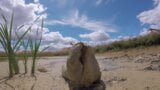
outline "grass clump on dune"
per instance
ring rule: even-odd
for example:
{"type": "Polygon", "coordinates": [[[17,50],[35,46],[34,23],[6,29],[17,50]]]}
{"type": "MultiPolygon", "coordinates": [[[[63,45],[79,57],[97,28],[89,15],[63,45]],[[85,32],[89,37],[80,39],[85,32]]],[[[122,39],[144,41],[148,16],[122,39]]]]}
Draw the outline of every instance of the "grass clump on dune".
{"type": "Polygon", "coordinates": [[[12,38],[13,30],[13,19],[14,15],[13,13],[9,24],[9,26],[5,16],[2,15],[3,21],[4,22],[0,23],[0,43],[2,46],[8,59],[9,65],[9,77],[13,77],[14,74],[18,74],[19,72],[19,67],[18,62],[16,56],[16,51],[20,48],[21,44],[21,41],[26,34],[27,34],[28,30],[27,30],[18,38],[19,39],[15,41],[15,44],[11,43],[13,42],[12,38]]]}
{"type": "MultiPolygon", "coordinates": [[[[39,54],[40,54],[45,51],[45,50],[49,48],[50,47],[46,47],[40,51],[40,48],[42,40],[42,33],[40,35],[39,32],[40,31],[37,27],[37,37],[38,35],[39,39],[32,40],[30,37],[29,42],[29,46],[31,54],[32,60],[31,72],[31,76],[32,74],[34,77],[35,70],[36,62],[38,55],[39,54]]],[[[44,32],[43,31],[43,20],[42,18],[41,28],[41,32],[44,32]]]]}
{"type": "MultiPolygon", "coordinates": [[[[41,33],[40,38],[39,38],[35,40],[34,39],[30,37],[27,39],[24,38],[29,31],[31,31],[32,27],[32,24],[21,34],[20,35],[16,32],[23,29],[24,25],[20,26],[18,29],[14,30],[13,25],[13,19],[14,15],[13,13],[10,22],[11,23],[8,23],[6,18],[3,14],[2,17],[3,22],[1,23],[0,24],[0,44],[2,47],[5,53],[1,52],[3,54],[0,56],[8,58],[7,59],[9,64],[9,76],[10,78],[14,76],[12,75],[18,74],[20,73],[20,69],[18,64],[18,60],[19,58],[24,59],[25,74],[26,73],[28,72],[27,65],[27,61],[29,56],[33,57],[32,58],[31,74],[34,75],[35,71],[35,65],[37,57],[39,57],[38,54],[39,54],[46,50],[48,47],[45,48],[40,51],[40,48],[42,40],[42,32],[41,33]],[[15,34],[16,38],[16,40],[13,40],[13,34],[15,34]],[[19,50],[23,50],[23,53],[18,53],[19,50]]],[[[42,19],[41,31],[44,31],[43,30],[43,21],[42,19]]],[[[37,27],[37,36],[39,36],[39,30],[37,27]]],[[[34,22],[38,20],[40,18],[38,17],[34,22]]]]}
{"type": "Polygon", "coordinates": [[[96,50],[97,53],[102,53],[108,51],[114,51],[127,49],[141,47],[146,47],[156,45],[160,45],[160,34],[156,33],[150,33],[150,34],[143,36],[138,37],[126,40],[124,40],[116,41],[112,43],[107,45],[97,46],[95,50],[96,50]]]}

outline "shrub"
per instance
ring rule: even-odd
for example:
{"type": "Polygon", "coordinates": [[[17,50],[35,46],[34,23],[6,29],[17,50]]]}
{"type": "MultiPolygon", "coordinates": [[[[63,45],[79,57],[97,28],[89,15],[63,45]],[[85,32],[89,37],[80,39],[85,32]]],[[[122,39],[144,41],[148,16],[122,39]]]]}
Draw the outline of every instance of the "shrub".
{"type": "Polygon", "coordinates": [[[119,50],[133,48],[145,46],[158,45],[160,45],[160,34],[156,33],[158,34],[154,33],[149,34],[144,36],[141,36],[139,37],[126,40],[116,41],[112,43],[107,45],[97,46],[95,51],[99,53],[100,52],[104,52],[108,51],[119,50]]]}

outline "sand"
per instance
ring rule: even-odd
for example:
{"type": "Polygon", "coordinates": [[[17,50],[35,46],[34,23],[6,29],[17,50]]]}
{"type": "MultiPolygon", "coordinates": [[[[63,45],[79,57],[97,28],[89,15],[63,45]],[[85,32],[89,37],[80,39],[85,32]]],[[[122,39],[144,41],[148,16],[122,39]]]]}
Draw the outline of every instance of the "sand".
{"type": "MultiPolygon", "coordinates": [[[[106,86],[106,90],[160,90],[160,70],[158,66],[159,64],[160,66],[159,60],[160,62],[160,48],[156,48],[156,49],[152,48],[148,48],[146,49],[141,49],[125,51],[115,52],[111,52],[103,54],[96,56],[97,59],[99,63],[102,73],[102,80],[105,82],[106,86]]],[[[67,57],[45,57],[37,61],[37,65],[36,78],[35,77],[31,77],[29,73],[25,75],[21,74],[15,76],[11,79],[7,79],[8,73],[8,64],[6,61],[2,62],[0,62],[0,90],[69,90],[68,85],[62,77],[61,75],[62,67],[66,62],[67,57]],[[44,68],[48,71],[46,72],[39,72],[37,69],[41,69],[39,68],[44,68]]],[[[21,69],[21,73],[23,73],[23,69],[24,69],[22,61],[19,62],[21,69]]],[[[28,65],[31,65],[30,59],[28,65]]]]}

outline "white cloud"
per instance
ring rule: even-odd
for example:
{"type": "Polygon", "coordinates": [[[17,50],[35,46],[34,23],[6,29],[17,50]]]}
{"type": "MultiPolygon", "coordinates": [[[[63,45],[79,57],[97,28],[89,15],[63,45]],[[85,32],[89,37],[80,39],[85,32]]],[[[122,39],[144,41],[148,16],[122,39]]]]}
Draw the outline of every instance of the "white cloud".
{"type": "Polygon", "coordinates": [[[157,5],[158,4],[160,0],[152,0],[154,1],[154,5],[157,5]]]}
{"type": "Polygon", "coordinates": [[[160,27],[160,0],[154,0],[154,5],[155,7],[154,8],[143,12],[138,15],[137,18],[143,23],[141,24],[146,24],[150,25],[150,29],[151,28],[159,29],[160,27]]]}
{"type": "MultiPolygon", "coordinates": [[[[107,32],[116,32],[116,27],[106,22],[95,20],[89,18],[84,14],[80,14],[78,10],[75,10],[71,12],[68,17],[66,17],[60,20],[52,20],[47,22],[47,24],[52,25],[63,25],[75,27],[79,27],[84,29],[92,31],[92,33],[88,34],[80,35],[81,38],[87,38],[91,40],[91,41],[88,42],[91,44],[100,44],[112,41],[109,38],[109,34],[108,36],[107,32]]],[[[34,0],[34,3],[25,4],[25,0],[0,0],[0,5],[1,11],[0,9],[0,14],[4,14],[8,20],[10,19],[13,8],[14,10],[14,29],[15,29],[21,25],[26,24],[28,24],[22,30],[18,32],[18,34],[22,34],[28,26],[29,25],[38,17],[41,15],[42,16],[47,19],[47,13],[45,12],[47,8],[43,6],[44,5],[40,3],[39,0],[34,0]]],[[[51,32],[45,26],[44,31],[45,32],[41,32],[43,37],[43,43],[42,47],[47,46],[51,46],[50,50],[54,49],[59,49],[70,46],[70,43],[74,43],[78,42],[77,40],[71,37],[65,37],[59,32],[51,32]]],[[[40,37],[38,36],[37,35],[36,28],[40,28],[39,21],[33,25],[31,33],[30,31],[25,38],[31,37],[33,39],[37,39],[40,37]]],[[[65,5],[67,0],[52,0],[55,2],[59,2],[60,7],[65,5]]],[[[14,33],[13,35],[13,39],[16,39],[16,37],[14,33]]],[[[0,23],[2,19],[3,18],[0,18],[0,23]]],[[[99,3],[103,3],[101,2],[99,1],[99,3]]]]}
{"type": "Polygon", "coordinates": [[[77,42],[77,40],[73,38],[69,37],[64,37],[58,32],[51,32],[43,34],[44,39],[43,37],[43,39],[46,41],[54,43],[59,43],[68,44],[77,42]]]}
{"type": "Polygon", "coordinates": [[[39,3],[39,0],[34,0],[35,3],[39,3]]]}
{"type": "Polygon", "coordinates": [[[93,41],[99,41],[97,42],[102,41],[106,41],[111,38],[109,36],[107,33],[100,31],[96,32],[95,32],[87,34],[80,34],[81,39],[82,38],[86,38],[89,39],[93,41]]]}
{"type": "MultiPolygon", "coordinates": [[[[12,11],[14,10],[14,28],[16,28],[21,25],[30,23],[34,21],[39,15],[43,15],[43,16],[47,17],[47,14],[46,13],[42,13],[46,10],[42,4],[38,3],[34,3],[26,4],[24,0],[1,0],[0,3],[0,9],[1,7],[0,14],[1,14],[5,15],[8,20],[8,22],[11,16],[12,11]],[[39,14],[36,14],[37,13],[39,14]]],[[[2,20],[1,17],[0,19],[2,20]]]]}
{"type": "Polygon", "coordinates": [[[101,4],[103,0],[97,0],[95,4],[97,5],[95,6],[97,6],[101,4]]]}
{"type": "Polygon", "coordinates": [[[95,3],[96,8],[97,7],[103,4],[106,5],[108,5],[114,2],[116,0],[96,0],[95,3]]]}
{"type": "Polygon", "coordinates": [[[87,43],[89,44],[94,44],[94,45],[98,44],[102,44],[107,43],[111,41],[109,34],[106,32],[116,32],[116,30],[115,26],[105,22],[94,20],[89,19],[86,15],[82,14],[83,15],[80,15],[78,10],[77,9],[69,13],[69,16],[64,18],[60,20],[52,20],[45,23],[48,25],[61,25],[75,27],[79,27],[84,29],[87,30],[91,31],[91,33],[87,34],[81,34],[79,35],[82,39],[83,38],[91,40],[87,43]]]}
{"type": "MultiPolygon", "coordinates": [[[[2,15],[6,16],[8,22],[10,22],[10,18],[12,13],[12,10],[14,10],[14,30],[16,30],[16,28],[24,24],[26,25],[19,31],[18,30],[18,34],[20,34],[24,33],[27,27],[31,24],[40,16],[44,17],[42,18],[47,18],[47,13],[45,12],[47,8],[43,6],[44,5],[40,3],[39,0],[34,0],[34,3],[32,3],[26,4],[24,0],[0,0],[0,14],[4,14],[2,15]]],[[[74,43],[78,41],[77,40],[73,38],[69,37],[65,37],[63,36],[58,32],[49,32],[51,31],[47,29],[49,28],[44,27],[43,33],[41,30],[39,33],[42,34],[43,38],[43,40],[42,47],[46,46],[51,45],[51,47],[57,49],[66,47],[70,46],[70,43],[74,43]]],[[[31,37],[33,39],[39,39],[39,37],[36,30],[38,28],[40,28],[40,20],[33,24],[32,29],[26,36],[25,38],[31,37]]],[[[13,40],[16,40],[16,36],[14,32],[13,35],[13,40]]],[[[0,18],[0,23],[2,23],[2,18],[0,18]]]]}
{"type": "Polygon", "coordinates": [[[102,45],[106,45],[111,43],[115,41],[117,41],[117,39],[110,39],[112,38],[109,39],[105,41],[82,41],[85,43],[92,46],[102,45]]]}
{"type": "Polygon", "coordinates": [[[83,28],[87,30],[93,31],[97,31],[112,32],[116,32],[115,26],[112,25],[106,22],[105,22],[94,20],[89,19],[86,15],[82,14],[84,15],[80,15],[78,10],[73,10],[75,11],[72,11],[68,17],[64,18],[61,20],[52,20],[47,22],[46,24],[51,25],[65,25],[70,26],[83,28]]]}
{"type": "MultiPolygon", "coordinates": [[[[22,25],[26,25],[22,30],[17,33],[20,34],[24,33],[27,28],[29,25],[30,24],[34,22],[34,20],[35,20],[40,16],[38,15],[42,15],[45,18],[47,18],[47,14],[45,12],[46,8],[41,4],[37,2],[38,3],[32,3],[26,4],[24,0],[1,0],[0,3],[0,12],[1,16],[3,14],[6,18],[9,24],[11,16],[14,11],[14,18],[13,27],[15,32],[17,28],[22,25]]],[[[35,23],[32,29],[33,29],[30,33],[29,32],[27,36],[32,36],[33,38],[37,38],[36,35],[36,28],[38,28],[41,26],[37,23],[35,23]]],[[[16,36],[14,32],[13,33],[12,38],[13,40],[16,39],[16,36]]],[[[2,23],[2,17],[0,17],[0,23],[2,23]]]]}
{"type": "Polygon", "coordinates": [[[48,50],[50,51],[55,50],[59,50],[63,48],[70,47],[71,47],[71,44],[74,44],[78,42],[77,40],[71,37],[66,37],[62,36],[59,32],[51,32],[43,34],[43,45],[44,43],[43,47],[47,46],[51,46],[50,47],[48,50]]]}
{"type": "Polygon", "coordinates": [[[79,36],[82,38],[88,39],[92,41],[88,42],[93,44],[94,43],[100,44],[108,42],[110,37],[109,36],[107,32],[116,32],[116,30],[115,26],[105,22],[94,20],[89,19],[86,15],[82,14],[83,15],[80,15],[78,10],[73,10],[75,11],[70,12],[69,16],[64,18],[60,20],[55,20],[47,21],[46,24],[49,25],[62,25],[66,26],[79,27],[84,29],[87,30],[91,31],[91,33],[87,34],[80,34],[79,36]]]}
{"type": "Polygon", "coordinates": [[[64,48],[67,48],[72,46],[68,44],[67,45],[60,43],[55,43],[57,44],[53,43],[49,43],[49,45],[45,45],[43,46],[44,48],[50,46],[47,50],[48,51],[55,51],[53,52],[61,50],[64,48]]]}
{"type": "Polygon", "coordinates": [[[138,35],[143,36],[150,34],[150,30],[149,30],[145,28],[140,32],[141,33],[138,35]]]}
{"type": "Polygon", "coordinates": [[[45,22],[45,24],[50,25],[69,25],[65,22],[60,20],[47,20],[47,22],[45,22]]]}

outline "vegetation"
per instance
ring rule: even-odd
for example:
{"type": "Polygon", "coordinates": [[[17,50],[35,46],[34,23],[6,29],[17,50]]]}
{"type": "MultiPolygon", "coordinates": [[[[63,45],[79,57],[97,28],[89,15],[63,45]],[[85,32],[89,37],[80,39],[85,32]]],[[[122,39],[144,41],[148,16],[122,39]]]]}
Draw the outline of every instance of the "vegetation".
{"type": "MultiPolygon", "coordinates": [[[[16,30],[13,29],[13,19],[14,15],[13,13],[10,22],[11,23],[8,23],[6,18],[3,14],[2,17],[4,22],[0,23],[0,45],[3,47],[4,51],[5,52],[1,52],[0,56],[4,58],[6,57],[8,61],[9,65],[9,76],[10,78],[14,76],[12,75],[19,74],[20,72],[18,62],[19,57],[23,57],[21,58],[24,59],[25,74],[26,73],[28,72],[27,65],[28,57],[31,56],[32,58],[32,65],[31,74],[33,75],[35,72],[35,66],[36,60],[38,56],[38,54],[40,54],[49,47],[44,48],[40,53],[40,47],[42,39],[42,35],[40,35],[40,38],[35,40],[31,39],[33,38],[25,39],[24,38],[29,31],[31,31],[32,25],[30,25],[28,29],[23,33],[20,35],[18,35],[17,31],[22,29],[22,28],[24,25],[21,26],[16,30]],[[20,49],[21,47],[23,51],[24,49],[23,53],[19,54],[17,53],[20,49]],[[13,40],[12,38],[14,32],[16,36],[16,40],[13,40]]],[[[42,21],[41,29],[43,32],[43,19],[42,21]]],[[[39,29],[38,28],[37,31],[37,35],[39,31],[39,29]]]]}
{"type": "MultiPolygon", "coordinates": [[[[37,54],[37,57],[46,57],[59,56],[67,56],[68,55],[68,51],[64,50],[61,51],[51,52],[48,51],[47,53],[47,51],[43,52],[37,54]]],[[[23,60],[24,64],[25,62],[25,56],[24,58],[25,54],[27,58],[32,57],[32,56],[31,52],[27,51],[27,53],[24,49],[24,51],[16,53],[17,58],[16,56],[17,60],[23,60]]],[[[8,60],[7,59],[7,57],[5,53],[4,52],[0,52],[0,61],[8,60]]],[[[27,60],[28,62],[28,59],[27,60]]]]}
{"type": "MultiPolygon", "coordinates": [[[[40,36],[40,39],[36,39],[36,40],[29,39],[29,45],[31,52],[32,61],[31,74],[34,75],[35,71],[35,67],[36,61],[38,54],[39,50],[40,51],[40,47],[42,39],[42,33],[40,36]]],[[[42,21],[41,29],[43,32],[43,19],[42,21]]],[[[37,28],[37,36],[39,36],[38,33],[39,35],[39,31],[37,28]]],[[[42,52],[46,49],[48,48],[45,48],[45,49],[41,51],[42,52]]]]}
{"type": "Polygon", "coordinates": [[[29,42],[29,40],[27,40],[26,44],[24,39],[22,42],[22,47],[23,45],[24,51],[22,52],[23,60],[24,58],[23,63],[24,61],[25,74],[28,72],[27,65],[28,60],[29,56],[27,53],[29,42]]]}
{"type": "Polygon", "coordinates": [[[15,74],[18,74],[19,73],[19,69],[18,62],[16,58],[16,52],[19,48],[21,44],[21,41],[28,31],[27,29],[18,39],[17,41],[16,39],[14,46],[12,42],[13,40],[12,41],[13,26],[13,15],[14,17],[13,13],[11,18],[10,25],[9,27],[8,24],[8,23],[5,17],[5,16],[2,15],[4,22],[0,24],[0,43],[2,46],[8,59],[9,63],[9,77],[11,77],[15,74]]]}
{"type": "Polygon", "coordinates": [[[110,44],[101,46],[97,46],[95,50],[96,50],[97,53],[102,53],[108,51],[113,51],[127,49],[131,48],[144,47],[155,45],[160,45],[160,34],[158,33],[150,33],[150,34],[143,36],[141,36],[139,37],[126,40],[116,41],[110,44]]]}

